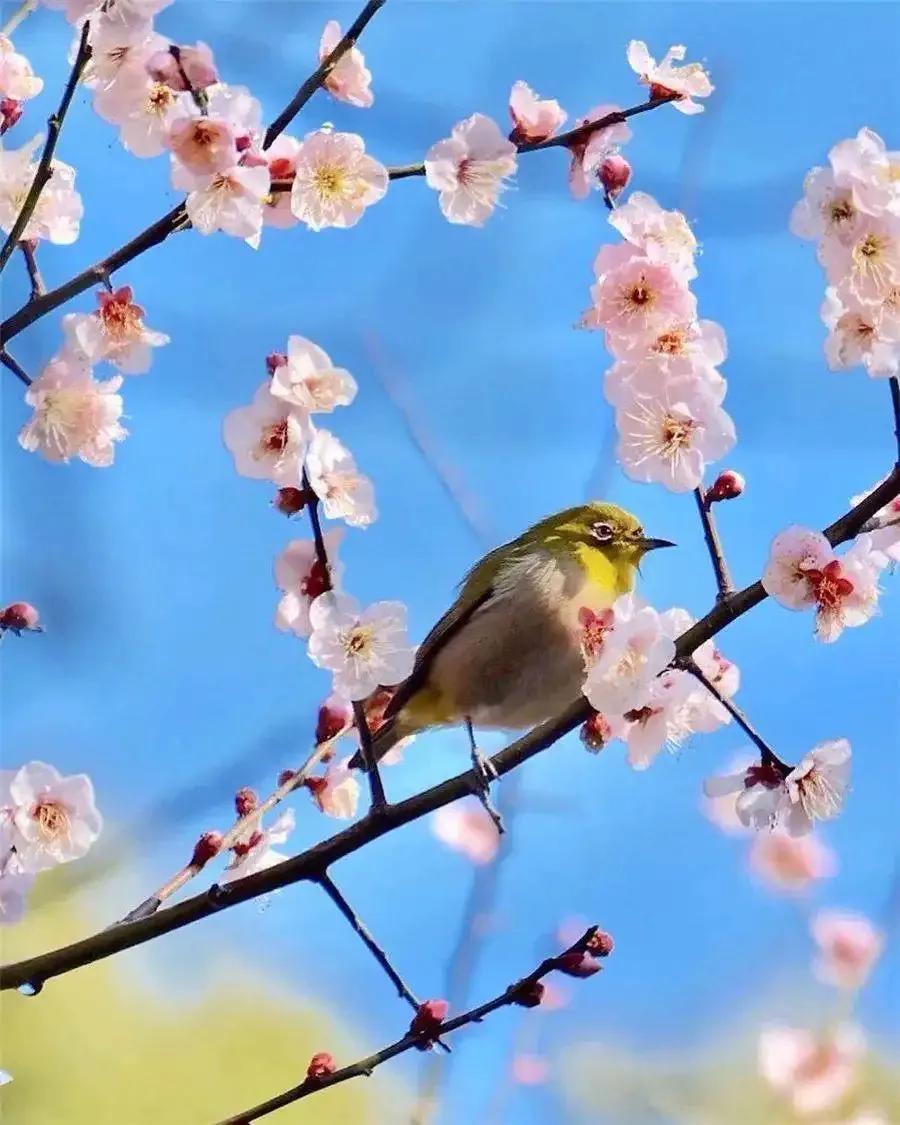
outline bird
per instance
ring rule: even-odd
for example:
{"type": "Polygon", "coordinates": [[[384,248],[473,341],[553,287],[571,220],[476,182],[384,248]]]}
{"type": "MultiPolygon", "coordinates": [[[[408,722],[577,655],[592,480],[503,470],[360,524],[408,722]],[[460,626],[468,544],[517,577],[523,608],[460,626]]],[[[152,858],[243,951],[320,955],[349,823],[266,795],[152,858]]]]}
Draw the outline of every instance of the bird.
{"type": "MultiPolygon", "coordinates": [[[[520,730],[533,727],[559,713],[579,696],[585,676],[580,617],[583,609],[600,612],[634,589],[639,565],[646,552],[676,545],[667,540],[647,537],[639,518],[611,503],[591,501],[548,516],[482,558],[463,579],[456,599],[419,646],[410,675],[395,690],[384,712],[384,723],[372,734],[371,751],[376,763],[402,739],[429,729],[465,725],[468,731],[472,760],[486,787],[491,779],[491,766],[476,747],[473,729],[520,730]]],[[[366,768],[362,749],[350,760],[351,767],[366,768]]]]}

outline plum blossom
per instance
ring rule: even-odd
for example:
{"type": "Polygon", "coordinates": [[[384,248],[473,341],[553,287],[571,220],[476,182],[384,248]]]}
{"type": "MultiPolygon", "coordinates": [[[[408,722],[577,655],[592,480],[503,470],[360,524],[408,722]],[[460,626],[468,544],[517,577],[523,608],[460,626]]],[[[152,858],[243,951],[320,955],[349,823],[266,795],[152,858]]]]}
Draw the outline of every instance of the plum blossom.
{"type": "Polygon", "coordinates": [[[374,497],[374,489],[370,479],[358,471],[354,458],[342,443],[327,430],[319,429],[313,435],[307,458],[307,469],[311,487],[321,501],[326,516],[331,519],[343,518],[349,525],[364,527],[372,523],[377,516],[374,497]]]}
{"type": "MultiPolygon", "coordinates": [[[[81,198],[75,187],[75,170],[64,162],[54,159],[51,164],[52,175],[40,196],[32,214],[20,236],[20,240],[43,239],[55,244],[68,245],[78,238],[83,210],[81,198]]],[[[0,229],[9,234],[20,213],[37,171],[38,162],[35,157],[43,142],[43,136],[38,134],[18,150],[0,150],[0,229]]]]}
{"type": "Polygon", "coordinates": [[[339,406],[349,405],[355,397],[357,390],[356,382],[347,370],[333,366],[330,358],[325,351],[312,342],[300,336],[289,337],[286,362],[277,366],[272,376],[271,391],[274,396],[310,413],[329,413],[339,406]]]}
{"type": "Polygon", "coordinates": [[[499,844],[499,836],[495,825],[490,816],[480,804],[474,800],[465,799],[439,808],[431,817],[431,829],[436,838],[453,850],[460,853],[478,867],[491,863],[496,856],[499,844]]]}
{"type": "Polygon", "coordinates": [[[49,8],[65,11],[66,17],[70,23],[80,26],[86,17],[93,16],[98,20],[117,21],[127,26],[147,23],[174,0],[98,0],[44,0],[45,5],[49,8]]]}
{"type": "Polygon", "coordinates": [[[900,285],[900,217],[876,218],[864,217],[856,227],[852,241],[847,244],[835,239],[825,239],[820,243],[819,256],[830,283],[838,288],[839,295],[863,303],[882,303],[895,285],[900,285]]]}
{"type": "MultiPolygon", "coordinates": [[[[363,52],[354,44],[341,57],[326,76],[324,84],[326,88],[336,99],[358,107],[367,108],[373,106],[374,96],[370,87],[372,76],[366,66],[363,52]]],[[[319,47],[319,62],[323,62],[337,46],[342,37],[340,25],[337,20],[330,20],[324,28],[319,47]]]]}
{"type": "Polygon", "coordinates": [[[849,784],[851,748],[846,738],[817,744],[785,778],[786,795],[779,811],[780,821],[791,835],[804,835],[810,831],[814,820],[826,820],[835,818],[840,814],[849,784]]]}
{"type": "MultiPolygon", "coordinates": [[[[884,565],[900,562],[900,495],[878,511],[873,519],[885,525],[860,537],[866,539],[873,553],[879,555],[884,565]]],[[[854,496],[851,501],[851,505],[857,505],[885,480],[881,480],[867,492],[854,496]]]]}
{"type": "Polygon", "coordinates": [[[845,244],[851,243],[859,222],[861,214],[851,186],[837,184],[832,170],[816,167],[808,172],[804,180],[804,196],[792,209],[788,227],[794,235],[807,240],[816,240],[827,236],[845,244]]]}
{"type": "Polygon", "coordinates": [[[21,767],[9,781],[9,798],[13,809],[12,820],[13,840],[18,871],[32,874],[84,856],[102,830],[102,818],[95,805],[93,786],[88,775],[80,774],[63,777],[54,767],[39,761],[33,761],[21,767]]]}
{"type": "Polygon", "coordinates": [[[895,377],[900,369],[900,315],[887,301],[880,304],[866,304],[855,300],[845,306],[834,287],[828,287],[821,311],[822,319],[830,331],[825,343],[826,359],[831,370],[848,370],[862,364],[871,377],[895,377]]]}
{"type": "Polygon", "coordinates": [[[695,299],[677,273],[668,264],[652,262],[628,244],[603,248],[597,260],[598,280],[591,289],[593,308],[585,317],[584,326],[605,328],[610,337],[640,338],[645,347],[675,324],[693,320],[696,312],[695,299]]]}
{"type": "Polygon", "coordinates": [[[406,635],[406,607],[400,602],[378,602],[362,610],[356,600],[344,594],[325,593],[312,603],[309,614],[312,631],[309,643],[309,654],[314,664],[333,672],[333,691],[352,700],[365,699],[378,685],[394,685],[405,679],[412,669],[414,654],[406,635]]]}
{"type": "Polygon", "coordinates": [[[624,408],[630,406],[636,398],[653,398],[658,394],[659,388],[681,378],[699,379],[716,403],[722,403],[726,389],[726,381],[716,368],[697,357],[650,352],[640,358],[617,360],[604,374],[604,395],[612,405],[624,408]]]}
{"type": "Polygon", "coordinates": [[[855,201],[860,210],[871,215],[880,215],[886,212],[900,215],[900,187],[895,173],[897,165],[897,153],[889,153],[882,138],[870,128],[862,127],[855,137],[838,142],[829,152],[829,161],[835,182],[840,185],[851,187],[855,201]]]}
{"type": "Polygon", "coordinates": [[[310,540],[292,540],[276,558],[274,568],[276,585],[284,592],[275,613],[275,626],[282,631],[292,631],[297,637],[307,637],[310,633],[309,608],[312,602],[327,589],[329,580],[337,587],[343,569],[337,558],[337,551],[344,534],[342,527],[325,532],[324,538],[330,573],[326,574],[317,557],[315,543],[310,540]]]}
{"type": "Polygon", "coordinates": [[[816,881],[833,876],[837,869],[836,855],[813,833],[802,836],[794,837],[780,830],[756,836],[753,842],[748,857],[751,870],[767,885],[774,890],[794,894],[805,890],[816,881]]]}
{"type": "Polygon", "coordinates": [[[541,99],[526,82],[519,80],[513,84],[509,99],[509,109],[514,128],[513,140],[517,142],[536,142],[545,140],[557,132],[567,119],[567,115],[556,99],[541,99]]]}
{"type": "Polygon", "coordinates": [[[226,171],[207,174],[196,174],[177,161],[172,168],[172,181],[174,186],[188,192],[185,204],[188,215],[195,229],[201,234],[208,235],[219,230],[243,239],[253,248],[258,248],[263,224],[263,212],[270,185],[268,166],[233,166],[226,171]]]}
{"type": "Polygon", "coordinates": [[[683,62],[687,49],[681,45],[671,46],[659,64],[650,54],[644,41],[632,40],[627,49],[627,59],[630,66],[640,77],[640,81],[650,87],[650,97],[655,98],[673,94],[678,95],[672,105],[681,112],[687,114],[703,113],[704,107],[696,102],[693,98],[704,98],[710,95],[714,89],[704,68],[700,63],[690,63],[683,66],[675,65],[683,62]]]}
{"type": "Polygon", "coordinates": [[[760,1073],[776,1093],[789,1102],[797,1114],[803,1116],[817,1115],[834,1109],[850,1091],[856,1081],[858,1064],[866,1049],[863,1034],[856,1026],[843,1024],[820,1038],[807,1030],[781,1026],[767,1028],[760,1033],[758,1044],[758,1064],[760,1073]]]}
{"type": "Polygon", "coordinates": [[[695,261],[697,241],[684,215],[679,211],[663,209],[653,197],[643,192],[633,192],[626,202],[609,215],[609,222],[630,243],[638,248],[652,262],[668,265],[685,283],[697,276],[695,261]]]}
{"type": "Polygon", "coordinates": [[[97,91],[94,100],[94,109],[104,120],[119,127],[120,140],[126,150],[141,158],[149,158],[161,154],[167,148],[169,127],[179,104],[179,96],[166,84],[152,80],[143,67],[122,69],[116,82],[97,91]]]}
{"type": "Polygon", "coordinates": [[[0,873],[0,925],[13,925],[19,922],[24,915],[27,896],[36,878],[33,874],[14,870],[9,866],[0,873]]]}
{"type": "Polygon", "coordinates": [[[633,597],[627,595],[618,599],[613,607],[616,619],[613,629],[604,640],[596,660],[590,665],[582,691],[591,704],[598,712],[621,715],[642,704],[653,681],[673,659],[675,654],[674,642],[665,634],[659,614],[649,606],[636,607],[633,597]]]}
{"type": "Polygon", "coordinates": [[[288,857],[272,846],[283,844],[295,828],[295,813],[291,808],[283,812],[267,830],[257,826],[250,829],[241,840],[237,841],[232,847],[232,858],[220,878],[220,883],[226,884],[276,865],[288,857]]]}
{"type": "Polygon", "coordinates": [[[83,83],[95,92],[95,98],[100,97],[100,104],[106,111],[100,115],[109,120],[108,112],[115,116],[116,99],[123,86],[135,91],[142,86],[146,89],[150,84],[148,70],[149,60],[160,51],[175,65],[167,49],[168,41],[154,31],[150,23],[127,24],[120,21],[96,18],[92,23],[90,33],[91,55],[84,72],[83,83]]]}
{"type": "Polygon", "coordinates": [[[128,432],[120,423],[123,407],[122,397],[117,393],[122,383],[121,375],[105,381],[96,381],[88,364],[74,356],[60,355],[51,360],[26,391],[25,402],[34,408],[34,414],[19,433],[19,445],[31,452],[38,451],[49,461],[66,462],[76,456],[93,467],[107,467],[114,461],[115,443],[124,439],[128,432]]]}
{"type": "Polygon", "coordinates": [[[735,444],[735,430],[732,420],[723,410],[703,379],[691,376],[675,378],[659,387],[654,397],[634,397],[620,406],[615,417],[619,434],[618,457],[626,474],[634,480],[661,483],[672,492],[685,492],[697,488],[702,481],[706,465],[724,456],[735,444]]]}
{"type": "Polygon", "coordinates": [[[864,985],[884,948],[885,936],[867,917],[859,914],[824,909],[814,916],[811,923],[811,932],[819,951],[819,957],[814,966],[816,976],[826,983],[845,989],[858,989],[864,985]]]}
{"type": "Polygon", "coordinates": [[[251,405],[237,408],[226,416],[223,426],[224,442],[234,458],[236,471],[241,475],[256,479],[268,480],[279,486],[300,486],[303,461],[311,435],[311,426],[305,413],[274,397],[267,382],[259,386],[251,405]]]}
{"type": "Polygon", "coordinates": [[[194,116],[175,119],[171,124],[168,133],[168,146],[172,151],[173,159],[179,161],[190,171],[198,175],[206,175],[229,171],[238,161],[239,157],[234,132],[228,122],[206,116],[194,116]]]}
{"type": "Polygon", "coordinates": [[[8,98],[20,102],[34,97],[42,91],[44,85],[43,80],[35,75],[28,58],[17,53],[13,44],[6,36],[0,34],[0,98],[8,98]]]}
{"type": "Polygon", "coordinates": [[[272,189],[266,199],[263,215],[264,223],[280,229],[288,229],[298,224],[300,220],[293,214],[290,187],[293,182],[296,170],[296,160],[301,148],[301,142],[295,137],[282,133],[274,141],[263,154],[267,160],[272,184],[272,189]],[[288,190],[274,190],[275,183],[288,185],[288,190]]]}
{"type": "Polygon", "coordinates": [[[306,783],[317,806],[324,814],[339,819],[352,819],[356,814],[360,790],[360,786],[354,771],[349,768],[350,757],[329,764],[325,776],[320,778],[308,778],[306,783]]]}
{"type": "Polygon", "coordinates": [[[743,780],[746,776],[748,768],[756,763],[750,755],[739,755],[730,764],[727,783],[720,784],[721,778],[711,779],[704,786],[701,809],[708,820],[723,832],[729,835],[745,835],[749,829],[738,814],[736,806],[737,800],[743,789],[743,780]],[[735,775],[741,779],[740,785],[734,786],[732,779],[735,775]]]}
{"type": "Polygon", "coordinates": [[[800,609],[816,604],[815,589],[808,576],[810,570],[821,572],[834,560],[833,550],[826,537],[817,531],[794,525],[777,534],[771,545],[769,559],[761,580],[766,592],[781,604],[791,609],[800,609]]]}
{"type": "Polygon", "coordinates": [[[178,61],[167,46],[154,52],[146,61],[146,70],[155,81],[164,83],[177,92],[184,92],[191,88],[196,91],[205,89],[218,83],[219,79],[211,48],[199,40],[194,47],[183,45],[178,47],[178,61]]]}
{"type": "Polygon", "coordinates": [[[366,153],[363,139],[355,134],[337,132],[324,128],[308,134],[293,157],[294,175],[291,190],[291,209],[295,217],[315,232],[328,227],[349,228],[359,222],[365,209],[384,197],[389,183],[387,169],[366,153]]]}
{"type": "Polygon", "coordinates": [[[497,204],[500,192],[505,188],[504,180],[514,175],[517,166],[515,145],[505,137],[492,119],[478,112],[453,126],[450,138],[439,141],[428,150],[424,161],[427,185],[438,191],[441,211],[450,223],[482,226],[489,217],[497,204]]]}
{"type": "Polygon", "coordinates": [[[737,772],[707,778],[703,786],[704,795],[710,801],[723,804],[733,802],[734,811],[742,827],[757,830],[774,828],[786,797],[783,775],[779,770],[756,762],[745,768],[738,767],[737,772]]]}
{"type": "Polygon", "coordinates": [[[125,374],[143,374],[149,370],[152,356],[151,349],[169,343],[169,337],[163,333],[148,329],[144,323],[144,309],[133,301],[133,292],[130,286],[124,286],[112,292],[101,290],[97,292],[98,310],[91,314],[67,314],[62,321],[68,349],[91,364],[106,360],[125,374]]]}
{"type": "Polygon", "coordinates": [[[629,360],[633,363],[652,356],[663,358],[689,360],[697,373],[710,371],[723,363],[727,356],[727,340],[722,326],[712,320],[700,319],[667,324],[664,329],[654,336],[647,337],[623,335],[607,337],[607,347],[617,359],[629,360]]]}
{"type": "MultiPolygon", "coordinates": [[[[592,131],[585,139],[572,142],[569,146],[571,157],[569,173],[569,185],[572,196],[577,199],[583,199],[588,196],[592,187],[597,188],[604,187],[600,175],[601,166],[606,159],[617,154],[620,146],[631,140],[632,132],[626,122],[617,122],[592,131]]],[[[621,107],[613,104],[603,104],[595,107],[576,121],[576,129],[621,112],[621,107]]]]}

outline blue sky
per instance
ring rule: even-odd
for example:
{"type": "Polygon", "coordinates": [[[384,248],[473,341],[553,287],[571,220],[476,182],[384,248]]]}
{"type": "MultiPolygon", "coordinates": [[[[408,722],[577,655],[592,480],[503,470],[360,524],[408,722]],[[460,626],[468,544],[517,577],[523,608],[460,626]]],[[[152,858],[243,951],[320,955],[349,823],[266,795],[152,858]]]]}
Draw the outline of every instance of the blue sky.
{"type": "MultiPolygon", "coordinates": [[[[409,604],[412,637],[422,637],[482,548],[415,449],[382,380],[399,380],[441,455],[465,481],[493,543],[563,506],[600,494],[638,512],[652,533],[678,541],[680,550],[647,561],[643,592],[656,604],[705,611],[715,592],[692,499],[629,483],[615,467],[601,380],[607,360],[598,336],[574,331],[599,245],[614,238],[599,197],[577,204],[567,195],[565,155],[551,151],[522,158],[515,188],[483,231],[447,225],[424,181],[399,181],[353,232],[267,231],[258,254],[227,236],[177,235],[118,274],[172,340],[147,375],[125,385],[129,437],[111,470],[52,466],[20,450],[14,438],[26,414],[17,382],[3,378],[3,598],[33,600],[47,621],[47,635],[4,644],[5,766],[36,756],[94,777],[102,810],[116,827],[137,823],[141,889],[178,866],[201,830],[228,822],[231,794],[242,783],[266,790],[281,767],[303,759],[326,678],[307,661],[302,643],[274,631],[273,557],[304,530],[271,510],[267,485],[237,477],[219,436],[223,414],[250,399],[263,374],[263,358],[295,332],[313,339],[356,376],[361,393],[333,426],[377,484],[381,520],[345,538],[346,586],[363,601],[400,597],[409,604]]],[[[632,185],[687,213],[703,246],[695,290],[702,315],[723,323],[729,336],[727,403],[740,437],[730,463],[748,478],[747,494],[721,512],[721,528],[738,582],[758,577],[771,535],[791,521],[822,527],[889,469],[893,451],[886,384],[825,369],[818,311],[824,284],[811,247],[789,236],[786,222],[807,170],[865,123],[897,146],[898,90],[890,68],[873,64],[900,32],[898,8],[887,4],[388,3],[363,39],[377,100],[369,112],[315,97],[292,130],[299,135],[325,121],[363,134],[369,150],[386,163],[410,162],[476,109],[504,120],[509,86],[520,77],[577,115],[598,102],[634,103],[643,97],[623,57],[629,38],[644,38],[658,55],[673,41],[708,63],[717,89],[707,113],[691,120],[666,107],[634,121],[632,185]]],[[[744,747],[740,732],[728,728],[635,775],[615,748],[594,759],[571,737],[527,766],[493,935],[478,970],[475,994],[490,994],[544,952],[538,941],[568,915],[596,918],[617,936],[617,953],[604,977],[585,983],[556,1027],[560,1041],[610,1034],[639,1050],[707,1043],[733,1023],[736,1006],[788,1017],[794,1002],[824,1012],[827,997],[805,981],[809,942],[795,908],[763,892],[745,876],[741,846],[720,836],[697,811],[701,781],[744,747]],[[769,974],[747,973],[764,958],[769,974]]],[[[825,833],[842,862],[822,901],[879,914],[898,864],[898,591],[889,579],[881,616],[829,647],[813,643],[810,619],[766,604],[726,632],[721,647],[742,666],[741,703],[787,760],[826,738],[851,738],[855,785],[844,816],[825,833]]],[[[211,938],[312,991],[375,1045],[394,1036],[407,1017],[332,908],[303,886],[285,892],[262,914],[250,904],[164,941],[154,961],[162,984],[196,980],[211,938]],[[315,981],[299,967],[315,957],[315,981]]],[[[335,875],[421,995],[437,994],[471,871],[434,841],[423,821],[349,859],[335,875]]],[[[157,20],[163,34],[211,43],[225,79],[250,86],[271,119],[310,68],[326,18],[352,19],[354,4],[178,2],[157,20]]],[[[176,202],[165,162],[132,159],[79,93],[58,152],[76,166],[87,213],[75,247],[41,249],[41,266],[51,287],[118,246],[176,202]]],[[[512,1022],[501,1016],[459,1043],[445,1122],[475,1118],[506,1059],[512,1022]]],[[[16,37],[49,87],[8,140],[26,141],[58,98],[70,30],[57,14],[39,12],[16,37]]],[[[421,740],[386,781],[397,798],[461,769],[466,742],[454,732],[421,740]]],[[[896,1040],[900,959],[891,948],[860,1005],[865,1022],[896,1040]]],[[[35,374],[59,345],[59,318],[51,315],[15,342],[14,355],[35,374]]],[[[563,1104],[550,1093],[514,1102],[517,1123],[563,1121],[563,1104]]],[[[296,849],[333,828],[299,803],[296,849]]],[[[3,312],[20,305],[26,284],[17,262],[4,275],[3,312]]]]}

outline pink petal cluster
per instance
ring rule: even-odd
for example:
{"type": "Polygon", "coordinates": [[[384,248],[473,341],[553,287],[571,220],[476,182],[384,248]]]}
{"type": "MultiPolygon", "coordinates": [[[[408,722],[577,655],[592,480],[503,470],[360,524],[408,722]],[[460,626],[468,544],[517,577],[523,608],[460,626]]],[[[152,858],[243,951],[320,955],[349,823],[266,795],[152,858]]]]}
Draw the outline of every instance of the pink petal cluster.
{"type": "Polygon", "coordinates": [[[755,836],[749,854],[749,864],[751,869],[767,886],[776,891],[794,894],[804,891],[817,881],[833,876],[837,869],[836,855],[813,833],[795,837],[782,830],[755,836]]]}
{"type": "Polygon", "coordinates": [[[762,577],[762,584],[768,594],[788,608],[797,610],[814,607],[816,620],[815,636],[820,640],[829,643],[837,640],[844,628],[862,625],[876,613],[880,590],[878,583],[880,573],[889,560],[882,552],[874,549],[870,539],[862,537],[839,559],[825,536],[816,531],[793,525],[777,535],[771,545],[769,559],[762,577]]]}
{"type": "Polygon", "coordinates": [[[226,417],[223,426],[224,442],[234,458],[236,471],[241,475],[256,479],[268,480],[279,486],[300,486],[303,463],[312,434],[312,427],[307,414],[272,394],[269,382],[264,382],[258,389],[251,404],[234,410],[226,417]]]}
{"type": "MultiPolygon", "coordinates": [[[[326,76],[324,85],[336,99],[358,107],[367,108],[372,106],[375,99],[370,87],[372,76],[365,64],[364,54],[356,46],[352,46],[342,56],[326,76]]],[[[342,34],[339,22],[332,20],[325,25],[319,47],[319,62],[324,61],[341,41],[342,34]]]]}
{"type": "Polygon", "coordinates": [[[44,83],[42,79],[35,74],[27,57],[17,53],[13,44],[6,36],[0,34],[0,99],[10,99],[16,102],[22,102],[34,97],[42,91],[44,83]]]}
{"type": "Polygon", "coordinates": [[[146,68],[152,79],[168,86],[176,92],[197,91],[203,90],[219,82],[219,76],[212,52],[208,45],[198,41],[194,47],[182,45],[177,47],[177,58],[170,47],[157,51],[147,59],[146,68]]]}
{"type": "Polygon", "coordinates": [[[816,975],[825,982],[844,989],[858,989],[865,984],[885,945],[885,935],[864,915],[823,909],[811,921],[811,932],[819,951],[819,957],[815,965],[816,975]]]}
{"type": "Polygon", "coordinates": [[[427,185],[438,191],[441,211],[450,223],[482,226],[492,213],[505,186],[504,181],[516,173],[516,145],[506,138],[492,119],[479,112],[454,125],[450,138],[440,141],[431,147],[424,158],[427,185]]]}
{"type": "Polygon", "coordinates": [[[556,99],[541,99],[526,82],[519,80],[513,84],[509,99],[509,110],[513,125],[513,133],[510,139],[515,143],[544,141],[557,132],[567,119],[567,115],[556,99]]]}
{"type": "Polygon", "coordinates": [[[307,783],[313,798],[320,811],[329,816],[339,819],[352,819],[356,814],[360,791],[360,786],[353,770],[349,766],[350,757],[329,764],[324,778],[311,778],[307,783]]]}
{"type": "Polygon", "coordinates": [[[276,585],[284,592],[275,614],[275,626],[282,631],[290,631],[299,637],[308,637],[311,631],[309,608],[313,601],[325,592],[329,577],[334,587],[338,589],[342,568],[337,558],[338,548],[344,534],[342,527],[325,532],[324,539],[330,574],[326,576],[317,559],[315,545],[311,540],[292,540],[276,559],[274,568],[276,585]]]}
{"type": "Polygon", "coordinates": [[[630,66],[640,77],[641,82],[649,86],[651,99],[673,94],[678,95],[673,106],[684,114],[702,113],[705,108],[693,99],[708,97],[714,89],[707,73],[699,62],[682,65],[687,49],[681,45],[671,46],[662,60],[658,63],[649,53],[647,46],[643,41],[632,40],[627,49],[627,59],[630,66]]]}
{"type": "Polygon", "coordinates": [[[282,812],[269,829],[263,829],[260,825],[260,821],[257,817],[232,847],[232,858],[219,880],[223,885],[274,866],[288,857],[276,850],[273,846],[283,844],[295,828],[295,813],[291,808],[282,812]]]}
{"type": "MultiPolygon", "coordinates": [[[[885,564],[900,562],[900,496],[879,510],[874,518],[881,526],[876,530],[858,537],[867,541],[873,553],[879,555],[885,564]]],[[[877,484],[867,492],[854,496],[851,501],[854,506],[867,497],[878,486],[877,484]]]]}
{"type": "Polygon", "coordinates": [[[386,167],[366,153],[363,139],[356,134],[335,132],[328,128],[323,128],[307,135],[293,157],[294,170],[291,191],[291,210],[294,216],[312,230],[317,231],[328,227],[351,228],[361,219],[365,209],[385,197],[389,181],[386,167]]]}
{"type": "Polygon", "coordinates": [[[313,342],[295,335],[289,338],[285,362],[276,366],[272,374],[271,390],[273,395],[309,413],[331,413],[336,407],[349,405],[356,396],[357,385],[351,374],[343,368],[335,367],[326,352],[313,342]]]}
{"type": "MultiPolygon", "coordinates": [[[[78,238],[83,210],[81,198],[75,187],[75,170],[64,162],[54,159],[51,164],[52,175],[40,196],[37,204],[20,238],[24,240],[42,239],[57,244],[68,245],[78,238]]],[[[43,142],[43,137],[38,135],[18,150],[0,150],[0,230],[9,233],[20,213],[37,171],[37,153],[43,142]]]]}
{"type": "Polygon", "coordinates": [[[169,336],[148,328],[144,323],[145,310],[133,301],[133,291],[129,285],[110,292],[101,289],[97,294],[98,308],[93,314],[67,314],[63,319],[63,327],[68,351],[91,364],[106,361],[125,374],[145,374],[151,365],[152,349],[169,343],[169,336]]]}
{"type": "Polygon", "coordinates": [[[776,1093],[786,1100],[799,1116],[819,1115],[836,1109],[853,1087],[857,1077],[858,1065],[866,1049],[864,1037],[857,1027],[844,1024],[819,1037],[808,1030],[781,1026],[766,1029],[760,1034],[758,1044],[758,1064],[760,1073],[776,1093]]]}
{"type": "Polygon", "coordinates": [[[432,833],[446,846],[460,853],[477,866],[489,864],[496,856],[499,844],[499,837],[495,824],[481,805],[475,801],[467,799],[440,807],[431,818],[432,833]]]}
{"type": "Polygon", "coordinates": [[[362,700],[380,685],[399,684],[412,670],[414,652],[408,641],[406,630],[406,607],[400,602],[379,602],[363,610],[355,599],[340,593],[325,593],[315,600],[308,611],[311,630],[308,653],[314,664],[330,671],[333,676],[333,691],[351,700],[362,700]]]}
{"type": "Polygon", "coordinates": [[[372,523],[377,516],[373,486],[369,478],[360,473],[352,455],[340,441],[327,430],[317,429],[313,435],[307,454],[307,469],[311,487],[321,501],[326,516],[331,519],[342,518],[350,525],[364,527],[372,523]]]}
{"type": "Polygon", "coordinates": [[[840,142],[829,152],[829,168],[814,167],[805,178],[804,197],[792,211],[790,227],[797,236],[817,242],[817,256],[826,273],[828,284],[821,314],[829,333],[825,343],[825,356],[831,370],[848,370],[862,365],[871,377],[895,377],[900,371],[900,152],[888,152],[882,137],[865,127],[855,137],[840,142]]]}
{"type": "MultiPolygon", "coordinates": [[[[594,130],[585,139],[569,144],[570,155],[569,186],[574,199],[584,199],[589,195],[591,188],[603,188],[609,194],[610,182],[604,182],[603,167],[605,162],[619,156],[619,146],[628,142],[632,135],[630,127],[625,122],[618,122],[594,130]]],[[[621,111],[620,105],[604,104],[595,107],[576,121],[576,128],[599,121],[621,111]]]]}

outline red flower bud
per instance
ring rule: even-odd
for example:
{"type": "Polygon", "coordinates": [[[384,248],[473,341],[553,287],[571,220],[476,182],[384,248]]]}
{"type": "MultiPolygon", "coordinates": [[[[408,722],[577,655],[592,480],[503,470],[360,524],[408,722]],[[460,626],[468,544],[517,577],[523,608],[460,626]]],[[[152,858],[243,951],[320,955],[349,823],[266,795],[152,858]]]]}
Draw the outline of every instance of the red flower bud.
{"type": "Polygon", "coordinates": [[[221,850],[223,843],[223,835],[217,831],[207,831],[200,837],[195,845],[190,865],[201,868],[221,850]]]}
{"type": "Polygon", "coordinates": [[[315,742],[317,746],[335,737],[348,727],[352,720],[352,708],[350,704],[331,695],[321,706],[318,714],[315,735],[315,742]]]}
{"type": "Polygon", "coordinates": [[[327,1052],[320,1052],[313,1055],[308,1065],[306,1078],[311,1081],[320,1079],[333,1073],[336,1069],[336,1065],[332,1055],[327,1052]]]}
{"type": "Polygon", "coordinates": [[[235,793],[235,808],[238,816],[243,817],[252,812],[259,806],[259,799],[258,795],[252,788],[244,787],[235,793]]]}
{"type": "Polygon", "coordinates": [[[3,97],[0,101],[0,137],[4,134],[20,120],[23,112],[23,106],[21,102],[8,97],[3,97]]]}
{"type": "Polygon", "coordinates": [[[613,153],[605,158],[597,170],[597,175],[604,191],[604,196],[608,206],[612,204],[625,188],[629,182],[632,174],[632,168],[628,161],[618,153],[613,153]]]}
{"type": "Polygon", "coordinates": [[[602,750],[610,738],[611,729],[607,719],[600,713],[596,712],[581,726],[580,736],[583,743],[588,750],[595,752],[602,750]]]}
{"type": "Polygon", "coordinates": [[[375,691],[365,700],[364,707],[367,724],[371,734],[375,733],[384,725],[386,709],[394,695],[394,691],[388,689],[380,688],[375,691]]]}
{"type": "Polygon", "coordinates": [[[296,771],[289,769],[285,769],[278,774],[277,783],[279,788],[286,784],[295,777],[296,771]]]}
{"type": "Polygon", "coordinates": [[[441,999],[424,1001],[418,1008],[409,1028],[410,1033],[422,1036],[423,1042],[417,1045],[419,1050],[426,1050],[430,1048],[432,1042],[439,1032],[440,1026],[446,1017],[449,1009],[448,1001],[441,999]]]}
{"type": "Polygon", "coordinates": [[[600,971],[602,967],[594,957],[589,954],[576,951],[569,951],[559,956],[556,967],[562,972],[570,976],[580,978],[586,978],[600,971]]]}
{"type": "Polygon", "coordinates": [[[246,856],[257,846],[264,840],[264,834],[259,830],[255,830],[247,840],[234,843],[231,848],[235,855],[241,858],[246,856]]]}
{"type": "Polygon", "coordinates": [[[297,514],[304,509],[310,498],[310,493],[306,490],[299,489],[291,486],[287,486],[278,490],[272,505],[283,514],[289,517],[297,514]]]}
{"type": "Polygon", "coordinates": [[[289,158],[279,157],[270,161],[269,166],[271,177],[273,181],[283,181],[295,178],[295,169],[294,164],[289,158]]]}
{"type": "Polygon", "coordinates": [[[10,630],[18,635],[23,631],[41,631],[39,624],[39,614],[37,609],[29,603],[17,602],[9,605],[0,611],[0,630],[10,630]]]}
{"type": "Polygon", "coordinates": [[[545,988],[544,984],[540,981],[527,981],[518,987],[513,994],[513,1002],[518,1005],[528,1008],[536,1007],[540,1005],[544,996],[545,988]]]}
{"type": "Polygon", "coordinates": [[[602,931],[597,931],[589,940],[586,947],[587,952],[596,957],[606,957],[610,955],[614,948],[614,940],[612,936],[606,932],[602,931]]]}
{"type": "Polygon", "coordinates": [[[732,470],[725,470],[719,474],[712,486],[706,490],[705,496],[707,504],[736,498],[741,495],[745,488],[745,481],[742,475],[732,470]]]}
{"type": "Polygon", "coordinates": [[[274,375],[276,369],[281,366],[287,364],[287,356],[283,353],[273,352],[266,356],[265,364],[270,377],[274,375]]]}

